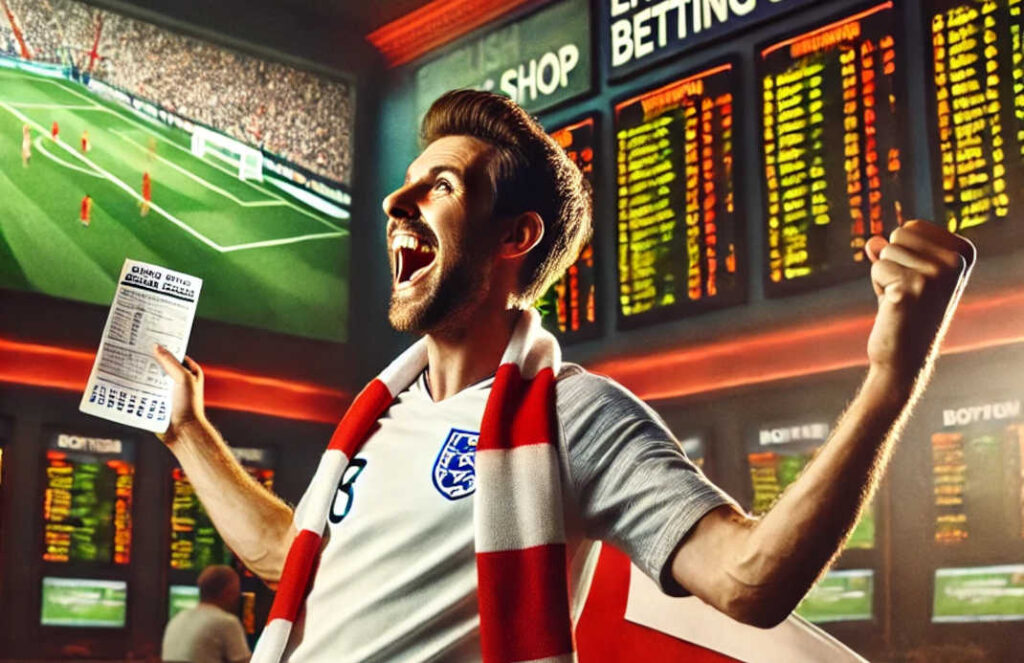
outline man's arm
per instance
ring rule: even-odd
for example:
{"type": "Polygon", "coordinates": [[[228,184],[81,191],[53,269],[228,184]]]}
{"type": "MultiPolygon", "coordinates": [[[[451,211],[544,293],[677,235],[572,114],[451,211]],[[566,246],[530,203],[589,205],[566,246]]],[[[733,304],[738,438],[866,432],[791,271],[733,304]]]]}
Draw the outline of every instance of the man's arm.
{"type": "Polygon", "coordinates": [[[910,410],[928,380],[938,349],[973,264],[974,248],[968,241],[925,222],[910,221],[891,235],[891,244],[874,237],[865,249],[873,263],[871,273],[879,308],[868,343],[869,371],[860,391],[838,422],[828,443],[767,514],[757,521],[727,505],[706,514],[686,537],[672,560],[672,577],[686,589],[737,620],[765,628],[783,621],[838,553],[875,490],[910,410]]]}
{"type": "Polygon", "coordinates": [[[256,482],[237,461],[220,435],[205,416],[203,402],[203,373],[198,364],[187,357],[181,364],[165,349],[158,346],[154,352],[156,359],[175,383],[170,427],[161,439],[178,460],[221,537],[246,566],[273,587],[280,578],[289,547],[296,534],[292,522],[292,510],[281,500],[256,482]]]}

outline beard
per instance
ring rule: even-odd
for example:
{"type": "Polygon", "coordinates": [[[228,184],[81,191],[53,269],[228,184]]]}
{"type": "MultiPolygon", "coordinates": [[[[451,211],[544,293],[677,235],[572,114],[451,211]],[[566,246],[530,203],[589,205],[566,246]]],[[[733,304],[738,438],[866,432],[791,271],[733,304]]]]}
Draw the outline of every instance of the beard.
{"type": "Polygon", "coordinates": [[[390,324],[396,331],[420,334],[454,332],[464,327],[478,304],[486,298],[489,288],[488,251],[481,251],[478,243],[476,250],[469,248],[475,243],[464,239],[451,251],[445,264],[439,264],[432,275],[417,286],[421,292],[409,297],[403,297],[392,291],[388,316],[390,324]]]}

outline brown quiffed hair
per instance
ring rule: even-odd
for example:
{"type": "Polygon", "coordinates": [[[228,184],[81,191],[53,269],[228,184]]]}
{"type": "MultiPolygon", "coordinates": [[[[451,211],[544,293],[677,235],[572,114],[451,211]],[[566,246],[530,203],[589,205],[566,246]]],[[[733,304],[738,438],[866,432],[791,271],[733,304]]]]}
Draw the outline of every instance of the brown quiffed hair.
{"type": "Polygon", "coordinates": [[[521,275],[517,303],[524,307],[532,305],[546,290],[578,257],[592,233],[592,207],[590,187],[580,171],[560,147],[533,118],[509,98],[490,92],[463,89],[447,92],[434,102],[423,118],[420,137],[423,147],[445,136],[467,135],[494,145],[499,155],[493,164],[491,176],[495,186],[494,217],[503,218],[531,211],[539,215],[546,226],[543,238],[527,257],[521,275]]]}

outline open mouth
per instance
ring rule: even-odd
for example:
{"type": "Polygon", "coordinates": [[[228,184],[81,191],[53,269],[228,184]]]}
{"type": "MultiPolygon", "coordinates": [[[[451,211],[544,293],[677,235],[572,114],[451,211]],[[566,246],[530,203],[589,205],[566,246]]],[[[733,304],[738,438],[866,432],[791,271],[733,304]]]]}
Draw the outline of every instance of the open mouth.
{"type": "Polygon", "coordinates": [[[392,236],[390,248],[394,257],[394,284],[397,289],[412,284],[425,274],[433,264],[436,256],[436,248],[430,241],[425,238],[405,232],[399,232],[392,236]]]}

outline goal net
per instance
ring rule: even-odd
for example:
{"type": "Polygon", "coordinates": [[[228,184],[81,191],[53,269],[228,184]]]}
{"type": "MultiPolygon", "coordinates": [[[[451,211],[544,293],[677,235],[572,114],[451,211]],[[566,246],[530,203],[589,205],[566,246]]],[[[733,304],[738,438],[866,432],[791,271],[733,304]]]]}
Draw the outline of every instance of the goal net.
{"type": "Polygon", "coordinates": [[[263,156],[260,151],[236,140],[201,127],[196,127],[192,134],[191,143],[191,152],[200,159],[209,154],[237,170],[239,180],[254,180],[262,182],[263,156]]]}

